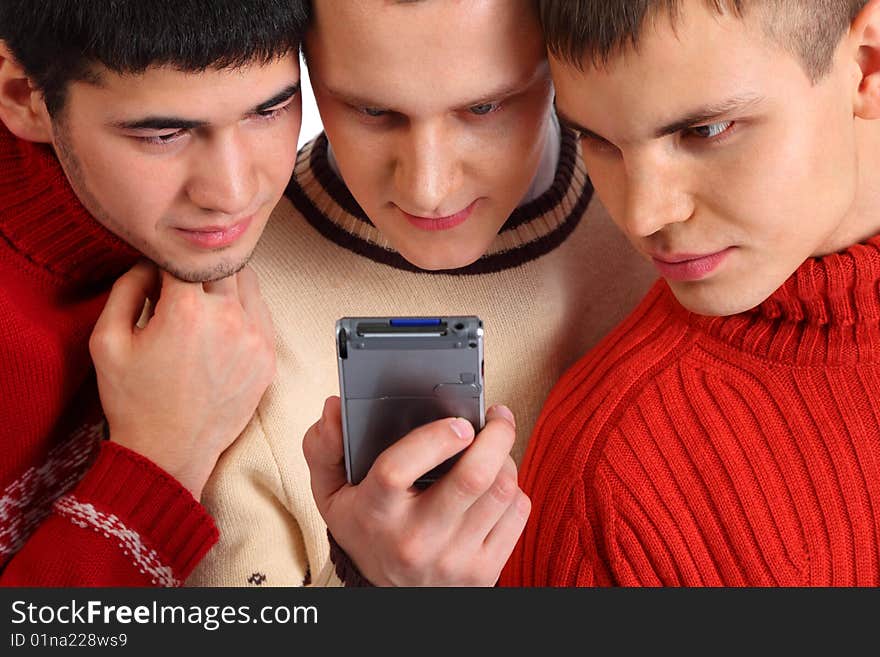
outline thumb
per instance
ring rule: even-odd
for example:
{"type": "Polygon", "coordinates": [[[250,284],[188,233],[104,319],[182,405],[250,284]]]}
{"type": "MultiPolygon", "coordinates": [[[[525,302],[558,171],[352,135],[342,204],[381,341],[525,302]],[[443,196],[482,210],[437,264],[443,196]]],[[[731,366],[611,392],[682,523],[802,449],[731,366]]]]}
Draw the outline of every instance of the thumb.
{"type": "Polygon", "coordinates": [[[324,509],[336,493],[347,485],[344,456],[340,397],[333,396],[326,399],[321,419],[308,430],[303,441],[304,455],[310,471],[312,491],[319,508],[324,509]]]}

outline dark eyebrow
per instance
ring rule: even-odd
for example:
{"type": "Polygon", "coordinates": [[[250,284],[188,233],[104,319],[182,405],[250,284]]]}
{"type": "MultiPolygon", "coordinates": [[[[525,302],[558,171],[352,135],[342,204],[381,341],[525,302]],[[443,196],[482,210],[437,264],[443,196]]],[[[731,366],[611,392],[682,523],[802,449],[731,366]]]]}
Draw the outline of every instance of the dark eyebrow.
{"type": "MultiPolygon", "coordinates": [[[[150,116],[139,120],[114,122],[110,126],[118,129],[129,130],[193,130],[203,128],[209,125],[209,121],[186,119],[170,116],[150,116]]],[[[287,86],[281,91],[265,101],[250,109],[246,114],[256,114],[264,112],[282,103],[296,95],[300,89],[300,81],[287,86]]]]}
{"type": "Polygon", "coordinates": [[[596,133],[582,126],[566,116],[556,107],[556,112],[561,126],[576,133],[580,136],[584,136],[599,141],[608,141],[596,133]]]}
{"type": "Polygon", "coordinates": [[[296,95],[300,90],[301,82],[297,81],[296,83],[289,85],[283,90],[267,100],[253,108],[250,113],[259,113],[264,112],[288,100],[296,95]]]}
{"type": "Polygon", "coordinates": [[[205,121],[189,120],[176,117],[166,116],[152,116],[147,118],[131,121],[123,121],[111,123],[111,127],[126,130],[188,130],[202,128],[209,124],[205,121]]]}
{"type": "Polygon", "coordinates": [[[730,113],[742,111],[761,102],[764,98],[756,94],[745,94],[727,99],[719,103],[705,106],[689,113],[685,116],[661,127],[654,132],[656,137],[664,137],[692,127],[710,123],[730,113]]]}

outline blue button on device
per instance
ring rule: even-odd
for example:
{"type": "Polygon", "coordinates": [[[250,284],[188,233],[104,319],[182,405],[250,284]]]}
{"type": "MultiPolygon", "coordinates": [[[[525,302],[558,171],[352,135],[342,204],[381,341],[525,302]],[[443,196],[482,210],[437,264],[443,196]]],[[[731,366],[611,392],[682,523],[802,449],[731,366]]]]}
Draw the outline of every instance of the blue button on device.
{"type": "Polygon", "coordinates": [[[433,326],[441,324],[441,319],[437,318],[403,318],[399,319],[391,319],[390,322],[391,326],[407,327],[408,326],[433,326]]]}

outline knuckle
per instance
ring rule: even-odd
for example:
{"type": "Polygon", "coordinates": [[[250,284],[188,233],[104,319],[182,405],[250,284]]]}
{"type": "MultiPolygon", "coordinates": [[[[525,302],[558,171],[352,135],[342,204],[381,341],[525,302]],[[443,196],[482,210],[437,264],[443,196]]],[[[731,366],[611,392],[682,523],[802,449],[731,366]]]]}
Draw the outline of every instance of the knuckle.
{"type": "Polygon", "coordinates": [[[494,483],[491,490],[492,494],[498,501],[506,503],[511,501],[518,490],[516,477],[511,475],[506,469],[499,474],[494,483]]]}
{"type": "Polygon", "coordinates": [[[470,497],[478,497],[487,491],[492,484],[495,478],[493,474],[484,466],[477,466],[472,464],[461,472],[458,478],[457,483],[458,490],[464,495],[470,497]]]}
{"type": "Polygon", "coordinates": [[[99,327],[92,332],[89,341],[89,350],[93,360],[104,360],[110,357],[113,352],[113,339],[110,332],[99,327]]]}
{"type": "Polygon", "coordinates": [[[125,293],[133,274],[131,273],[135,270],[130,270],[114,281],[111,287],[111,296],[116,296],[125,293]]]}
{"type": "Polygon", "coordinates": [[[386,494],[398,491],[401,487],[401,475],[399,469],[388,459],[381,455],[374,463],[368,474],[374,485],[381,493],[386,494]]]}
{"type": "Polygon", "coordinates": [[[307,431],[304,436],[302,443],[302,449],[304,457],[307,463],[314,463],[316,459],[318,447],[317,442],[317,425],[313,424],[307,431]]]}
{"type": "Polygon", "coordinates": [[[181,295],[174,299],[173,306],[173,316],[178,321],[188,326],[195,324],[203,317],[202,307],[194,295],[185,294],[187,295],[181,295]]]}
{"type": "Polygon", "coordinates": [[[243,338],[251,341],[253,338],[250,332],[245,332],[244,327],[240,313],[235,311],[235,309],[231,303],[226,303],[221,311],[219,317],[216,321],[219,328],[222,333],[232,338],[243,338]]]}
{"type": "Polygon", "coordinates": [[[397,563],[404,571],[411,572],[422,570],[426,551],[425,551],[423,542],[418,534],[411,534],[401,539],[397,544],[396,548],[393,552],[397,563]]]}

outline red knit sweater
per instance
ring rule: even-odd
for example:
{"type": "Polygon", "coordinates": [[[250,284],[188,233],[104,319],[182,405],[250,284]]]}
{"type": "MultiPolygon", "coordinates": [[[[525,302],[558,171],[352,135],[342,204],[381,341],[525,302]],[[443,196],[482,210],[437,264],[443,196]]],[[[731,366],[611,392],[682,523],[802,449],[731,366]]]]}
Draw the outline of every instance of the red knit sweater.
{"type": "Polygon", "coordinates": [[[14,138],[0,123],[0,461],[0,582],[4,585],[50,586],[127,586],[180,584],[218,537],[212,520],[184,487],[145,458],[104,439],[105,428],[88,351],[88,340],[114,279],[132,265],[138,255],[93,220],[76,199],[51,149],[14,138]]]}
{"type": "Polygon", "coordinates": [[[534,505],[528,525],[501,578],[502,585],[681,585],[880,586],[880,237],[837,254],[808,261],[771,298],[752,311],[725,318],[699,317],[680,307],[665,282],[659,282],[632,316],[564,376],[547,401],[522,467],[521,480],[534,505]]]}

